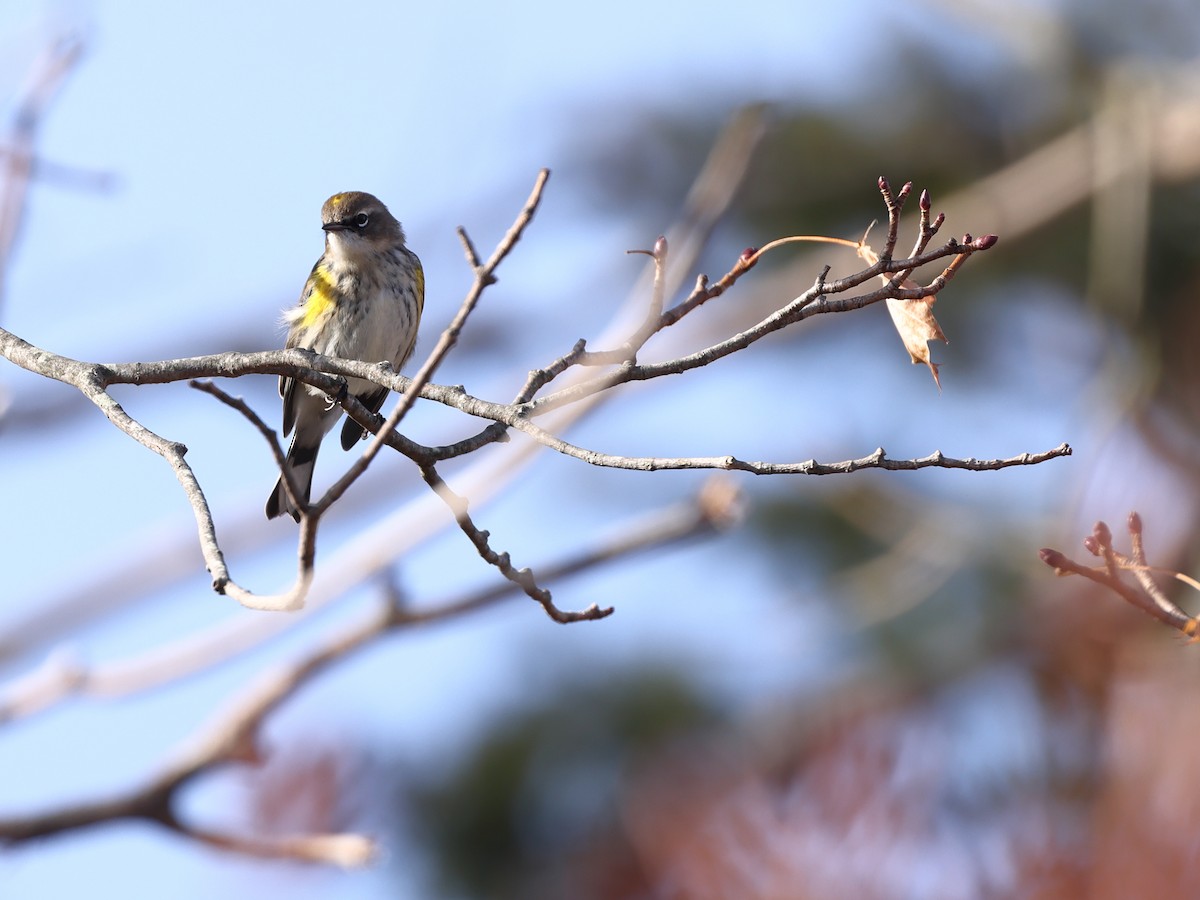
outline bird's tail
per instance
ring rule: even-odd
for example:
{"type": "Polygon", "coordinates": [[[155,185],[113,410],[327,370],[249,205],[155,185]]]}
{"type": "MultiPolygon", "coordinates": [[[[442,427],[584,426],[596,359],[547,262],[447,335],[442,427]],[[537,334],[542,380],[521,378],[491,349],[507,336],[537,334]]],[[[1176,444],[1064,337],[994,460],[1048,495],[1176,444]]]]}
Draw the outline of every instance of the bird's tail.
{"type": "MultiPolygon", "coordinates": [[[[291,471],[301,504],[307,504],[310,498],[311,487],[316,460],[323,434],[316,435],[316,440],[302,440],[299,430],[291,443],[286,457],[285,468],[291,471]]],[[[282,474],[266,504],[266,515],[269,520],[286,513],[299,523],[300,515],[299,509],[289,499],[282,474]]]]}

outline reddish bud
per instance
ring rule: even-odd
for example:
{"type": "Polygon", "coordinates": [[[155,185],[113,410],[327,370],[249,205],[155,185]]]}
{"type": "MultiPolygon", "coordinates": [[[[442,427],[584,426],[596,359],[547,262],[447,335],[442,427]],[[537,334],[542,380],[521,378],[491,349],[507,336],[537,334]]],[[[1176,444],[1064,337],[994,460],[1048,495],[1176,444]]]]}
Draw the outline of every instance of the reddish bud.
{"type": "Polygon", "coordinates": [[[969,232],[964,234],[961,240],[961,243],[968,245],[972,244],[974,240],[973,236],[969,232]]]}
{"type": "Polygon", "coordinates": [[[933,221],[932,226],[934,230],[939,229],[944,222],[945,218],[944,213],[939,213],[933,221]]]}
{"type": "Polygon", "coordinates": [[[1111,546],[1112,536],[1111,531],[1105,522],[1098,520],[1093,529],[1093,534],[1103,547],[1107,547],[1111,546]]]}
{"type": "Polygon", "coordinates": [[[656,258],[660,258],[666,255],[668,246],[665,236],[660,235],[656,241],[653,249],[653,253],[656,258]]]}
{"type": "Polygon", "coordinates": [[[923,211],[928,212],[931,208],[931,201],[928,189],[923,189],[919,198],[919,208],[923,211]]]}
{"type": "Polygon", "coordinates": [[[878,187],[880,191],[885,193],[890,192],[890,188],[889,183],[885,176],[880,176],[878,179],[878,187]]]}
{"type": "Polygon", "coordinates": [[[1038,554],[1042,561],[1056,569],[1063,569],[1066,561],[1064,555],[1059,551],[1048,548],[1042,548],[1038,554]]]}
{"type": "Polygon", "coordinates": [[[998,235],[992,234],[987,234],[975,240],[975,247],[980,250],[987,250],[994,246],[999,240],[998,235]]]}
{"type": "Polygon", "coordinates": [[[1140,515],[1136,511],[1129,513],[1128,520],[1128,528],[1131,534],[1139,535],[1142,533],[1143,525],[1140,515]]]}
{"type": "Polygon", "coordinates": [[[742,252],[740,258],[744,261],[749,261],[759,251],[754,247],[747,247],[742,252]]]}
{"type": "Polygon", "coordinates": [[[1101,556],[1101,549],[1099,541],[1097,540],[1095,536],[1090,535],[1083,539],[1083,545],[1088,552],[1095,556],[1101,556]]]}
{"type": "Polygon", "coordinates": [[[901,189],[900,194],[905,195],[909,194],[913,188],[913,184],[911,181],[907,181],[901,189]]]}

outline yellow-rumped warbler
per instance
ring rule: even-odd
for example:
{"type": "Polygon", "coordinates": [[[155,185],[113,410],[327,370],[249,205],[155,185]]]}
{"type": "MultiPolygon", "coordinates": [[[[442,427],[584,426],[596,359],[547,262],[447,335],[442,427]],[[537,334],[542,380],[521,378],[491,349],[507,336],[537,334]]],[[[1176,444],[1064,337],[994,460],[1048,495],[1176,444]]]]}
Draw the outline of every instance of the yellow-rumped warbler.
{"type": "MultiPolygon", "coordinates": [[[[406,247],[403,229],[380,200],[362,191],[333,194],[322,207],[322,228],[326,233],[324,253],[315,264],[303,290],[298,305],[283,315],[289,327],[286,348],[308,348],[324,355],[375,362],[386,360],[399,370],[414,348],[424,300],[424,274],[418,257],[406,247]]],[[[294,379],[280,376],[279,390],[283,400],[283,436],[295,431],[285,460],[299,490],[299,500],[308,503],[316,456],[322,441],[344,411],[327,394],[294,379]]],[[[347,389],[367,407],[377,413],[387,396],[387,389],[361,379],[349,378],[347,389]]],[[[266,503],[266,515],[270,520],[286,512],[299,521],[299,512],[288,499],[282,476],[266,503]]],[[[350,418],[340,434],[343,449],[350,449],[366,432],[350,418]]]]}

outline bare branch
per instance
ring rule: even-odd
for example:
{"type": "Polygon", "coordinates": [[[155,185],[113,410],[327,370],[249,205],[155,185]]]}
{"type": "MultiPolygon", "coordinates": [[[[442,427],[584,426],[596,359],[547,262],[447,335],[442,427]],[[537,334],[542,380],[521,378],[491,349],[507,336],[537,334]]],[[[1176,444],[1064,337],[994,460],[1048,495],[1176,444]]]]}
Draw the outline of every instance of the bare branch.
{"type": "Polygon", "coordinates": [[[467,261],[470,267],[474,270],[479,269],[482,265],[475,247],[474,246],[464,227],[458,226],[455,231],[463,245],[467,261]]]}
{"type": "MultiPolygon", "coordinates": [[[[24,216],[28,186],[35,164],[34,145],[44,112],[82,55],[83,45],[78,39],[64,38],[48,49],[39,62],[24,96],[19,101],[12,133],[4,154],[3,189],[0,193],[0,271],[6,270],[24,216]]],[[[0,288],[5,279],[0,278],[0,288]]]]}
{"type": "Polygon", "coordinates": [[[611,615],[614,611],[613,607],[601,608],[594,604],[579,612],[563,611],[554,604],[550,592],[539,586],[532,571],[527,568],[519,570],[512,566],[509,554],[494,552],[489,543],[490,533],[477,528],[469,514],[467,501],[449,488],[433,466],[429,465],[421,468],[422,478],[451,510],[456,522],[484,560],[498,569],[504,577],[519,587],[530,597],[540,604],[552,620],[561,624],[601,619],[611,615]]]}
{"type": "Polygon", "coordinates": [[[299,491],[292,469],[285,464],[285,456],[275,431],[269,426],[239,397],[235,398],[225,392],[210,381],[191,380],[189,386],[215,397],[223,403],[243,414],[263,437],[267,442],[277,465],[280,469],[284,487],[289,499],[297,509],[304,505],[299,499],[299,491]]]}
{"type": "Polygon", "coordinates": [[[884,247],[880,254],[881,259],[886,261],[891,260],[898,237],[899,224],[903,207],[913,187],[912,182],[906,182],[898,194],[893,195],[888,180],[881,175],[878,180],[878,186],[884,200],[888,214],[888,227],[884,247]]]}
{"type": "Polygon", "coordinates": [[[917,459],[890,459],[882,448],[865,457],[831,463],[820,463],[812,459],[794,463],[777,463],[748,461],[732,456],[704,457],[628,457],[609,454],[583,448],[556,437],[526,419],[516,419],[513,426],[554,450],[596,466],[644,471],[691,469],[711,469],[723,471],[741,471],[756,475],[824,475],[847,474],[866,469],[911,470],[926,468],[952,468],[980,471],[997,470],[1017,466],[1037,465],[1049,460],[1072,455],[1071,447],[1064,443],[1053,449],[1037,453],[1025,453],[1009,458],[982,460],[973,458],[959,459],[944,456],[939,450],[917,459]]]}
{"type": "MultiPolygon", "coordinates": [[[[170,461],[196,514],[202,547],[216,589],[255,609],[299,609],[312,580],[318,522],[326,509],[361,475],[385,443],[406,454],[430,473],[435,462],[504,438],[509,427],[523,431],[545,446],[596,465],[645,470],[672,468],[711,468],[765,474],[829,474],[867,468],[918,468],[930,465],[979,469],[1040,462],[1070,452],[1062,450],[1004,460],[947,460],[938,453],[920,460],[888,460],[881,450],[867,458],[830,464],[749,462],[730,457],[627,458],[577,447],[532,424],[531,418],[633,381],[642,381],[705,366],[809,316],[858,308],[886,299],[930,298],[942,289],[971,254],[992,247],[995,237],[953,239],[935,250],[924,249],[937,226],[930,223],[928,193],[921,195],[921,232],[914,256],[901,260],[891,259],[900,211],[912,185],[893,197],[884,178],[879,182],[890,217],[884,253],[876,257],[861,243],[854,245],[869,263],[861,272],[829,282],[824,272],[810,289],[749,329],[687,356],[648,365],[636,364],[637,352],[653,334],[732,286],[766,251],[801,238],[784,239],[742,254],[728,273],[713,285],[700,277],[691,295],[675,310],[664,311],[668,241],[660,237],[652,251],[654,274],[649,305],[635,331],[614,351],[589,352],[582,341],[545,369],[531,373],[514,404],[496,404],[467,395],[461,388],[443,388],[428,381],[454,344],[487,286],[495,281],[495,269],[517,243],[536,211],[549,173],[543,170],[516,220],[486,263],[477,264],[478,254],[464,230],[461,234],[468,258],[475,267],[475,280],[458,312],[415,377],[408,381],[380,364],[328,359],[297,350],[258,354],[230,354],[154,363],[92,365],[54,356],[0,330],[0,351],[19,364],[75,385],[125,431],[170,461]],[[376,433],[364,452],[319,500],[302,513],[296,583],[282,595],[258,596],[233,583],[225,567],[206,500],[183,456],[187,449],[156,436],[124,413],[104,389],[115,383],[159,383],[202,374],[231,376],[253,373],[289,374],[337,398],[349,415],[376,433]],[[472,437],[443,448],[423,448],[394,432],[419,395],[496,422],[472,437]],[[398,405],[382,424],[344,389],[346,376],[362,377],[402,392],[398,405]],[[603,374],[537,398],[541,389],[571,367],[613,364],[619,364],[603,374]],[[953,260],[926,286],[913,285],[906,276],[918,267],[952,255],[953,260]],[[830,295],[849,292],[876,275],[886,282],[872,292],[834,299],[830,295]]],[[[528,574],[511,570],[505,576],[522,578],[526,590],[556,616],[560,614],[528,574]]],[[[493,553],[476,530],[464,529],[484,558],[508,565],[505,556],[493,553]]],[[[271,450],[278,464],[281,449],[271,436],[271,450]]],[[[266,434],[265,425],[254,415],[254,426],[266,434]]]]}
{"type": "Polygon", "coordinates": [[[732,268],[714,284],[709,283],[707,276],[701,275],[697,277],[696,284],[691,293],[684,301],[664,313],[661,319],[661,327],[665,328],[671,326],[704,303],[723,294],[746,272],[756,264],[759,251],[753,248],[745,248],[732,268]]]}
{"type": "Polygon", "coordinates": [[[636,355],[650,337],[662,327],[661,320],[664,303],[666,283],[665,275],[668,253],[668,243],[665,236],[659,236],[652,250],[638,250],[626,252],[650,256],[654,263],[654,275],[650,301],[643,322],[620,349],[626,354],[616,361],[636,361],[636,355]]]}
{"type": "MultiPolygon", "coordinates": [[[[1168,598],[1152,578],[1153,567],[1147,565],[1143,542],[1141,516],[1132,511],[1127,522],[1132,544],[1132,555],[1128,558],[1114,549],[1110,529],[1103,521],[1097,522],[1092,533],[1084,539],[1084,545],[1088,552],[1104,560],[1103,568],[1090,567],[1074,561],[1058,550],[1046,548],[1039,551],[1039,557],[1059,575],[1079,575],[1109,589],[1137,608],[1159,621],[1194,639],[1200,636],[1200,621],[1188,615],[1168,598]],[[1127,571],[1132,574],[1139,587],[1132,586],[1122,578],[1122,573],[1127,571]]],[[[1195,582],[1177,573],[1171,573],[1175,577],[1196,586],[1195,582]]]]}
{"type": "Polygon", "coordinates": [[[175,829],[182,835],[215,848],[252,857],[329,865],[347,869],[364,867],[378,856],[375,840],[360,834],[319,834],[283,837],[245,836],[207,830],[181,824],[175,829]]]}
{"type": "MultiPolygon", "coordinates": [[[[302,622],[354,586],[377,578],[401,557],[432,536],[443,521],[440,501],[427,493],[394,509],[327,557],[309,589],[304,612],[290,616],[235,617],[140,653],[87,667],[81,679],[69,677],[77,668],[55,663],[60,654],[22,680],[16,695],[33,699],[24,710],[42,709],[74,690],[97,697],[119,697],[150,690],[238,656],[302,622]]],[[[667,230],[676,263],[667,274],[668,297],[683,284],[678,274],[689,271],[742,183],[764,131],[763,109],[740,112],[725,129],[696,180],[676,223],[667,230]]],[[[287,373],[332,392],[338,379],[307,367],[313,365],[348,374],[371,370],[379,377],[377,367],[313,357],[297,350],[252,354],[225,354],[201,359],[202,364],[179,377],[222,377],[252,370],[272,374],[287,373]]],[[[456,482],[469,493],[476,508],[512,483],[543,447],[526,440],[479,459],[456,474],[456,482]]],[[[28,648],[51,641],[62,621],[77,621],[82,612],[74,595],[46,598],[41,607],[47,612],[5,634],[2,648],[28,648]]],[[[133,598],[146,582],[145,560],[133,555],[111,567],[106,580],[123,599],[133,598]]],[[[128,378],[127,383],[160,383],[176,379],[171,367],[196,363],[192,361],[104,367],[108,377],[128,378]]],[[[625,321],[642,318],[644,287],[636,286],[600,341],[617,343],[630,327],[625,321]]],[[[608,398],[595,394],[550,415],[554,426],[564,429],[608,398]]],[[[190,555],[177,539],[170,569],[155,572],[156,584],[190,577],[190,555]]],[[[262,539],[257,514],[253,524],[242,524],[240,539],[249,542],[262,539]]],[[[496,424],[484,430],[504,435],[508,427],[496,424]]],[[[451,389],[428,385],[421,395],[451,389]]],[[[154,548],[155,565],[163,557],[162,548],[154,548]]],[[[580,373],[578,369],[563,376],[567,382],[580,373]]],[[[543,570],[543,577],[553,578],[555,573],[543,570]]],[[[0,353],[5,336],[0,332],[0,353]]]]}
{"type": "MultiPolygon", "coordinates": [[[[882,259],[855,274],[832,281],[821,279],[806,291],[750,328],[691,354],[656,364],[626,365],[612,372],[532,400],[529,405],[530,414],[572,403],[592,393],[604,391],[621,384],[681,373],[706,366],[733,353],[743,350],[770,334],[815,315],[848,311],[861,308],[890,298],[911,299],[933,296],[943,289],[966,258],[995,244],[994,236],[989,235],[966,243],[951,240],[941,247],[904,260],[882,259]],[[868,293],[832,300],[828,295],[845,293],[882,274],[911,270],[950,256],[956,257],[955,261],[927,286],[907,290],[895,279],[868,293]]],[[[748,258],[744,254],[726,277],[734,281],[765,252],[792,239],[783,239],[757,251],[748,258]]],[[[852,247],[860,246],[852,242],[843,242],[852,247]]]]}
{"type": "MultiPolygon", "coordinates": [[[[367,617],[333,635],[307,656],[264,675],[212,722],[181,745],[152,777],[106,800],[73,804],[47,813],[0,818],[0,842],[18,842],[68,832],[119,819],[143,819],[186,836],[236,853],[348,865],[363,865],[373,854],[373,844],[362,835],[308,835],[276,839],[237,836],[196,826],[183,820],[174,807],[180,788],[207,772],[226,763],[261,761],[263,755],[257,745],[264,719],[317,675],[396,629],[465,614],[515,595],[517,584],[504,584],[442,602],[425,611],[407,611],[385,597],[367,617]]],[[[687,539],[733,524],[738,518],[739,497],[727,484],[710,484],[691,502],[665,510],[641,522],[629,523],[616,530],[616,537],[585,552],[546,567],[547,576],[560,579],[617,558],[687,539]]],[[[0,710],[11,714],[11,697],[0,710]]]]}

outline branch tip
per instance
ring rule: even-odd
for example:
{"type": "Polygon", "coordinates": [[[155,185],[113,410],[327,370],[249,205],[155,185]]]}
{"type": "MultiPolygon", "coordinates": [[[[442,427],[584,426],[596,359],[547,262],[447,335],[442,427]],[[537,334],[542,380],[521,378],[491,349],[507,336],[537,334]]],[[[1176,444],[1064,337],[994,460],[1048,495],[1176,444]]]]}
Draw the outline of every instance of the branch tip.
{"type": "Polygon", "coordinates": [[[1065,556],[1059,551],[1051,548],[1043,548],[1037,552],[1042,561],[1059,572],[1063,572],[1067,561],[1065,556]]]}
{"type": "Polygon", "coordinates": [[[468,234],[463,226],[457,226],[455,230],[460,242],[463,246],[465,255],[469,265],[476,270],[480,268],[482,264],[475,247],[468,234]]]}
{"type": "MultiPolygon", "coordinates": [[[[1136,512],[1131,512],[1127,519],[1132,541],[1132,552],[1127,555],[1112,548],[1112,533],[1103,521],[1097,522],[1091,534],[1082,541],[1087,551],[1104,559],[1103,567],[1085,566],[1054,550],[1042,550],[1039,555],[1060,574],[1075,574],[1100,585],[1115,593],[1128,603],[1160,622],[1191,638],[1200,632],[1200,623],[1173,602],[1155,581],[1153,575],[1158,569],[1148,564],[1142,540],[1142,520],[1136,512]],[[1133,585],[1122,577],[1126,573],[1132,574],[1133,585]]],[[[1200,591],[1200,583],[1179,572],[1169,572],[1173,578],[1200,591]]]]}

